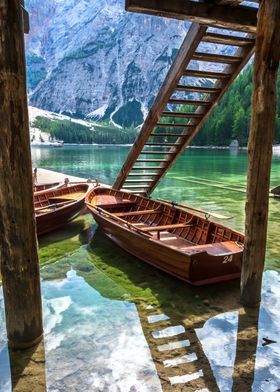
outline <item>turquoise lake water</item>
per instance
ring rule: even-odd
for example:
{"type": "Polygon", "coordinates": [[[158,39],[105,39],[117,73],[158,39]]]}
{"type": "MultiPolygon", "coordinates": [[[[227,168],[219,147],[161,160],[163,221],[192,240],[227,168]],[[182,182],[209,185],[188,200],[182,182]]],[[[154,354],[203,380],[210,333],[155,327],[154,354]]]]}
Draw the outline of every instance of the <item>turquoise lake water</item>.
{"type": "MultiPolygon", "coordinates": [[[[210,149],[188,149],[178,160],[154,192],[153,196],[185,203],[191,206],[233,217],[233,219],[226,221],[226,224],[244,233],[244,215],[247,168],[247,151],[238,151],[210,149]]],[[[102,183],[112,184],[122,166],[130,147],[120,146],[107,147],[85,146],[66,146],[62,148],[32,148],[33,166],[44,168],[86,178],[98,178],[102,183]]],[[[278,239],[280,231],[280,201],[272,198],[270,202],[270,208],[266,267],[280,270],[280,256],[278,239]]],[[[271,189],[280,183],[280,156],[274,155],[272,164],[271,177],[271,189]]]]}
{"type": "MultiPolygon", "coordinates": [[[[44,314],[46,390],[50,392],[161,392],[162,387],[153,357],[148,345],[138,306],[130,300],[125,290],[92,264],[88,246],[83,245],[72,253],[42,268],[42,293],[44,314]],[[83,273],[91,274],[87,281],[83,273]]],[[[270,199],[268,245],[261,306],[256,327],[256,339],[248,345],[248,357],[253,358],[253,362],[248,361],[247,381],[239,386],[235,372],[243,359],[238,357],[238,335],[242,329],[244,315],[235,310],[223,309],[193,331],[211,368],[218,389],[222,392],[238,391],[275,392],[280,389],[280,260],[278,240],[280,225],[280,200],[270,199]],[[268,338],[274,343],[265,345],[264,338],[268,338]]],[[[247,159],[244,150],[234,154],[227,150],[191,150],[185,152],[158,187],[153,196],[180,201],[199,208],[234,217],[225,223],[243,232],[247,159]]],[[[111,184],[121,167],[129,147],[106,147],[66,146],[60,149],[32,149],[33,165],[75,176],[97,178],[102,182],[111,184]]],[[[188,388],[188,383],[206,377],[206,371],[197,356],[192,341],[184,336],[185,324],[170,319],[172,327],[164,328],[156,321],[169,320],[169,314],[156,315],[156,311],[151,307],[146,310],[147,322],[152,324],[152,333],[155,339],[159,339],[158,351],[166,352],[164,363],[169,384],[190,392],[197,390],[188,388]],[[197,363],[197,372],[180,370],[189,363],[197,363]],[[175,347],[186,347],[185,355],[175,347]]],[[[0,392],[11,392],[11,376],[5,328],[3,295],[0,287],[0,392]]],[[[273,156],[271,187],[280,184],[280,157],[273,156]]]]}

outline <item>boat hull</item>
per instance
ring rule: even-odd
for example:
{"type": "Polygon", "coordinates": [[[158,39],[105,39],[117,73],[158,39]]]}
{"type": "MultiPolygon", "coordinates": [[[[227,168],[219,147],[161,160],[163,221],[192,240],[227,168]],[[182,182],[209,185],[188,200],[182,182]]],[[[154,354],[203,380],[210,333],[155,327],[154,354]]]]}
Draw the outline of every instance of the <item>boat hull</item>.
{"type": "Polygon", "coordinates": [[[88,207],[97,223],[107,236],[115,243],[127,252],[161,270],[193,285],[197,286],[237,279],[240,277],[242,258],[242,251],[237,252],[229,255],[228,254],[215,256],[203,251],[188,255],[164,245],[150,238],[146,237],[118,224],[99,213],[88,205],[88,207]]]}
{"type": "Polygon", "coordinates": [[[38,184],[34,185],[34,194],[38,194],[42,193],[47,190],[51,190],[61,188],[59,187],[63,187],[64,184],[62,183],[46,183],[44,184],[38,184]]]}
{"type": "Polygon", "coordinates": [[[54,189],[49,189],[45,191],[34,193],[34,201],[37,231],[38,236],[48,233],[58,228],[63,226],[77,217],[82,211],[86,209],[85,204],[85,198],[87,194],[92,188],[92,184],[79,184],[71,186],[54,189]]]}
{"type": "Polygon", "coordinates": [[[59,211],[59,209],[48,214],[36,216],[37,234],[39,236],[46,234],[59,228],[63,226],[68,223],[74,219],[82,212],[85,207],[84,200],[80,200],[82,201],[77,202],[65,207],[59,211]]]}

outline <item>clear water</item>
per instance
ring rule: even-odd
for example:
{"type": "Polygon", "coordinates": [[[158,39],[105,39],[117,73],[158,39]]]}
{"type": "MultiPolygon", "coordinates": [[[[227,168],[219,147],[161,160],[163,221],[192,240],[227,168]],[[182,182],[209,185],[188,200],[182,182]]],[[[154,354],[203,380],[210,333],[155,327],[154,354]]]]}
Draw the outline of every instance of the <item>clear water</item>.
{"type": "MultiPolygon", "coordinates": [[[[161,388],[154,364],[142,329],[137,309],[134,303],[127,301],[110,299],[103,296],[72,269],[69,269],[64,279],[42,281],[46,367],[47,391],[52,392],[62,391],[69,392],[109,391],[116,392],[123,391],[160,392],[161,388]]],[[[4,328],[3,296],[0,289],[0,392],[11,392],[11,379],[8,353],[4,328]]],[[[93,266],[88,260],[86,247],[81,247],[78,251],[67,257],[67,263],[74,265],[82,260],[84,269],[93,266]]],[[[99,271],[95,275],[94,285],[117,286],[107,277],[99,271]]],[[[65,260],[61,259],[52,269],[60,269],[65,260]]],[[[116,298],[120,296],[121,288],[115,287],[116,298]]],[[[47,266],[42,272],[43,277],[49,271],[47,266]]]]}
{"type": "MultiPolygon", "coordinates": [[[[157,392],[163,389],[144,333],[138,307],[129,299],[129,295],[93,265],[86,246],[82,246],[77,251],[42,269],[42,289],[45,333],[46,376],[47,392],[97,391],[104,392],[157,392]],[[89,282],[81,272],[93,269],[89,282]]],[[[202,326],[195,328],[195,334],[210,365],[220,392],[229,392],[233,390],[261,392],[276,392],[280,387],[280,343],[279,339],[280,325],[280,260],[278,243],[279,223],[279,201],[270,199],[269,235],[266,265],[268,270],[264,275],[262,299],[258,321],[249,323],[251,329],[255,328],[255,339],[250,340],[245,355],[246,366],[245,383],[239,385],[238,369],[244,360],[238,349],[241,334],[246,332],[246,316],[234,310],[225,310],[207,320],[202,326]],[[270,344],[264,344],[264,338],[270,339],[270,344]]],[[[243,231],[246,175],[246,153],[231,154],[228,150],[188,150],[177,162],[153,195],[184,202],[197,207],[235,217],[226,223],[243,231]]],[[[193,338],[184,333],[186,327],[166,313],[159,313],[151,306],[147,306],[147,323],[150,329],[149,336],[155,336],[157,352],[165,356],[162,365],[169,373],[163,374],[170,386],[190,390],[188,383],[203,379],[207,376],[193,345],[193,338]],[[196,364],[193,371],[182,371],[183,367],[196,364]],[[161,340],[160,335],[166,336],[161,340]]],[[[128,151],[127,147],[75,147],[56,149],[33,149],[33,162],[36,166],[84,177],[98,177],[103,183],[112,183],[121,166],[128,151]]],[[[3,295],[0,288],[0,392],[11,392],[11,376],[5,329],[3,295]]],[[[276,155],[273,160],[271,186],[280,183],[280,160],[276,155]]],[[[203,392],[210,389],[198,388],[203,392]]]]}
{"type": "MultiPolygon", "coordinates": [[[[237,230],[244,231],[244,223],[245,193],[247,170],[247,151],[238,152],[226,150],[204,149],[188,149],[178,160],[154,192],[153,196],[185,203],[198,208],[228,216],[233,216],[233,219],[224,222],[237,230]]],[[[98,178],[103,183],[112,184],[122,166],[130,147],[122,146],[118,147],[74,146],[60,148],[32,148],[33,165],[40,167],[82,177],[98,178]]],[[[270,198],[270,206],[266,268],[270,268],[280,270],[280,257],[278,237],[280,230],[280,200],[270,198]]],[[[271,177],[271,189],[280,183],[280,155],[274,155],[272,164],[271,177]]]]}

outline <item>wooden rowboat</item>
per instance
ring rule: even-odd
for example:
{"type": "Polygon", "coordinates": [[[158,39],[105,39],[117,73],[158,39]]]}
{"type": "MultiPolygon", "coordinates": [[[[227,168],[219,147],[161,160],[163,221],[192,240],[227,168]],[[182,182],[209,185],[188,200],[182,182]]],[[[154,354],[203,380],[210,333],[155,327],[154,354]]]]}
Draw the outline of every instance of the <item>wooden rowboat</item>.
{"type": "Polygon", "coordinates": [[[41,235],[49,232],[63,225],[77,217],[86,205],[84,204],[86,195],[92,187],[92,184],[86,184],[86,183],[55,189],[51,189],[34,194],[34,203],[37,228],[37,235],[41,235]]]}
{"type": "Polygon", "coordinates": [[[65,184],[57,182],[55,183],[49,183],[35,184],[34,187],[34,193],[41,192],[50,189],[56,189],[61,187],[65,184]]]}
{"type": "Polygon", "coordinates": [[[109,237],[117,244],[128,252],[142,260],[162,270],[194,285],[201,285],[235,279],[240,277],[242,259],[244,235],[220,224],[211,221],[206,217],[199,216],[183,208],[176,208],[174,205],[147,198],[127,192],[106,188],[99,187],[92,190],[86,195],[86,203],[94,218],[105,233],[109,237]]]}

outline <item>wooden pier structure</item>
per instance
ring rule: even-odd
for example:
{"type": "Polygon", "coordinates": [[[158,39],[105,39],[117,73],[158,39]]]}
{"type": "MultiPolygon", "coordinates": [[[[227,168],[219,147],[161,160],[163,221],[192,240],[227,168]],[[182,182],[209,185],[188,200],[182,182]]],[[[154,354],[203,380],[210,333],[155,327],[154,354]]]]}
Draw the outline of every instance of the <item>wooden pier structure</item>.
{"type": "Polygon", "coordinates": [[[154,0],[126,0],[126,10],[171,18],[194,21],[185,38],[139,133],[113,186],[117,189],[124,189],[137,194],[150,195],[170,168],[193,139],[231,84],[255,52],[252,116],[249,141],[249,160],[246,211],[245,245],[241,283],[241,294],[243,305],[254,306],[260,303],[262,275],[264,266],[266,244],[270,173],[276,111],[276,80],[280,54],[280,3],[276,0],[247,1],[237,0],[203,0],[196,2],[189,0],[160,1],[154,0]],[[206,85],[188,82],[190,77],[200,80],[204,78],[213,82],[206,85]],[[212,51],[203,51],[200,46],[205,42],[212,45],[212,51]],[[224,53],[225,46],[235,48],[230,55],[224,53]],[[209,70],[209,63],[216,64],[216,71],[209,70]],[[200,64],[199,69],[193,66],[192,59],[200,64]]]}
{"type": "MultiPolygon", "coordinates": [[[[246,213],[246,237],[241,285],[242,302],[251,307],[259,303],[266,244],[269,184],[273,138],[275,126],[276,88],[276,79],[280,55],[280,1],[276,0],[251,1],[252,6],[241,0],[172,0],[126,0],[126,10],[192,21],[193,23],[149,113],[140,133],[114,185],[118,189],[123,188],[138,193],[150,194],[193,138],[225,92],[255,51],[253,101],[249,146],[249,162],[246,213]],[[230,55],[219,53],[204,53],[199,46],[203,42],[226,45],[237,49],[230,55]],[[204,68],[197,69],[189,67],[192,60],[207,63],[224,64],[224,68],[214,71],[204,68]],[[181,79],[189,77],[215,81],[211,83],[191,85],[181,79]],[[187,112],[177,111],[179,105],[190,107],[187,112]],[[184,97],[179,99],[176,92],[189,93],[184,97]],[[157,153],[148,149],[158,147],[157,153]],[[232,33],[240,30],[245,34],[232,33]],[[155,154],[159,158],[149,158],[155,154]]],[[[29,133],[23,33],[28,31],[28,16],[23,7],[23,2],[18,0],[0,0],[0,153],[0,258],[9,345],[16,348],[30,347],[40,340],[43,333],[40,285],[31,173],[32,172],[29,133]]]]}

